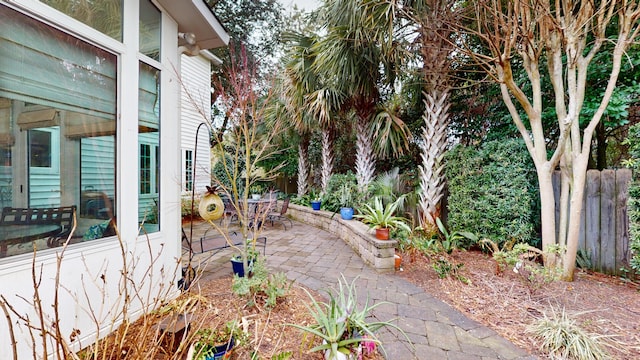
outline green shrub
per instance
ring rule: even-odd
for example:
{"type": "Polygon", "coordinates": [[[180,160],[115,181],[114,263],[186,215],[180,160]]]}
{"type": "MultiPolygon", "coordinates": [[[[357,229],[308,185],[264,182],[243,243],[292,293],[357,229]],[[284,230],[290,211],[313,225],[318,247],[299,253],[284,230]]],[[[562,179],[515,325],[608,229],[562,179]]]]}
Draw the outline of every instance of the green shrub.
{"type": "Polygon", "coordinates": [[[323,208],[328,211],[335,212],[339,212],[342,206],[341,195],[342,187],[344,186],[349,189],[352,196],[351,199],[351,203],[355,204],[359,202],[358,198],[357,183],[355,175],[349,171],[347,174],[333,174],[330,179],[328,184],[326,193],[323,198],[323,208]]]}
{"type": "Polygon", "coordinates": [[[462,229],[473,233],[482,238],[497,239],[498,244],[514,239],[518,242],[526,242],[535,246],[537,239],[536,232],[539,222],[539,199],[534,166],[522,140],[516,139],[488,142],[478,148],[457,146],[447,154],[445,173],[448,184],[449,195],[447,201],[448,217],[447,226],[454,231],[462,229]]]}
{"type": "Polygon", "coordinates": [[[269,274],[264,264],[264,260],[258,257],[253,266],[252,271],[252,276],[240,277],[234,276],[232,286],[232,290],[236,295],[247,298],[247,306],[251,307],[262,304],[268,309],[273,309],[276,305],[278,300],[285,297],[287,295],[292,284],[286,277],[284,273],[269,274]]]}

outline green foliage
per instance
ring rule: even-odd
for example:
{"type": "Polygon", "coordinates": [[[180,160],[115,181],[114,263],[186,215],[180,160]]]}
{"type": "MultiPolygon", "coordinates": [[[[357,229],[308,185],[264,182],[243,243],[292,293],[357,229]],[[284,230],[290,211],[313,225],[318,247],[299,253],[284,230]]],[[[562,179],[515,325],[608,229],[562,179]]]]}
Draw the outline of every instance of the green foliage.
{"type": "Polygon", "coordinates": [[[496,261],[496,273],[502,273],[508,267],[514,267],[520,259],[521,255],[528,253],[531,247],[527,244],[521,243],[516,244],[515,239],[505,242],[500,246],[490,239],[485,238],[480,241],[480,245],[484,248],[489,248],[492,254],[493,259],[496,261]]]}
{"type": "Polygon", "coordinates": [[[476,243],[478,240],[477,236],[469,232],[461,231],[457,231],[449,232],[445,227],[441,221],[440,218],[436,218],[436,223],[439,230],[443,237],[440,243],[442,250],[449,254],[450,254],[455,250],[462,248],[467,248],[476,243]],[[466,244],[462,242],[465,238],[466,239],[472,242],[470,244],[466,244]]]}
{"type": "Polygon", "coordinates": [[[232,337],[237,341],[242,337],[243,333],[236,321],[230,321],[225,324],[225,326],[217,329],[204,328],[197,331],[196,336],[197,339],[194,346],[194,359],[201,360],[212,358],[215,354],[215,347],[229,342],[232,337]]]}
{"type": "Polygon", "coordinates": [[[628,205],[629,223],[630,225],[629,232],[631,256],[630,265],[636,274],[640,274],[640,178],[639,174],[640,166],[640,124],[635,124],[629,128],[628,138],[625,142],[629,147],[630,159],[625,162],[626,166],[634,170],[633,180],[629,187],[629,198],[628,205]]]}
{"type": "Polygon", "coordinates": [[[375,196],[373,200],[373,205],[365,204],[360,208],[360,214],[354,215],[354,217],[361,219],[363,223],[368,224],[372,228],[378,228],[403,229],[409,231],[411,231],[410,227],[408,226],[404,217],[395,216],[396,210],[401,199],[401,198],[392,203],[383,206],[382,200],[375,196]]]}
{"type": "MultiPolygon", "coordinates": [[[[181,199],[181,217],[183,218],[187,218],[191,216],[192,212],[192,205],[191,196],[182,196],[181,199]]],[[[194,201],[193,208],[193,212],[194,218],[200,217],[199,216],[198,210],[200,198],[195,196],[194,201]]]]}
{"type": "Polygon", "coordinates": [[[397,210],[402,213],[406,213],[415,214],[415,210],[418,199],[418,195],[408,184],[410,183],[405,176],[399,173],[399,168],[395,167],[389,171],[381,174],[376,177],[370,186],[372,196],[379,197],[384,205],[398,201],[397,210]]]}
{"type": "Polygon", "coordinates": [[[332,212],[338,212],[340,208],[350,204],[352,207],[360,201],[360,196],[357,190],[357,183],[355,175],[350,172],[343,174],[333,174],[330,179],[328,184],[326,193],[323,199],[323,208],[332,212]]]}
{"type": "Polygon", "coordinates": [[[432,263],[432,267],[439,277],[440,278],[452,277],[466,284],[470,284],[472,282],[464,276],[460,272],[464,265],[463,263],[457,263],[451,260],[444,256],[440,256],[432,263]]]}
{"type": "MultiPolygon", "coordinates": [[[[212,178],[224,188],[228,190],[231,194],[232,184],[232,175],[228,174],[227,170],[234,171],[234,161],[232,157],[229,153],[224,153],[225,160],[219,159],[215,164],[212,170],[212,178]]],[[[236,189],[238,189],[238,195],[244,194],[243,187],[244,184],[241,177],[238,177],[236,183],[236,189]]],[[[238,168],[237,172],[243,172],[245,168],[245,162],[243,159],[239,159],[237,164],[238,168]]]]}
{"type": "Polygon", "coordinates": [[[232,287],[234,294],[247,298],[247,306],[254,306],[263,303],[267,309],[271,309],[276,306],[278,300],[286,296],[290,288],[292,283],[288,281],[284,273],[269,274],[261,257],[259,257],[253,262],[253,266],[251,267],[252,275],[243,277],[234,276],[232,287]]]}
{"type": "Polygon", "coordinates": [[[271,360],[289,360],[291,357],[292,359],[293,353],[290,351],[286,351],[288,352],[283,352],[276,354],[271,357],[271,360]]]}
{"type": "Polygon", "coordinates": [[[487,142],[479,148],[458,146],[447,154],[445,172],[449,188],[448,207],[448,225],[454,229],[467,229],[482,238],[497,239],[498,244],[513,238],[518,242],[526,242],[533,245],[538,241],[535,237],[539,222],[539,199],[534,166],[522,140],[507,140],[487,142]]]}
{"type": "Polygon", "coordinates": [[[568,315],[563,308],[560,314],[553,310],[551,317],[544,313],[544,317],[527,329],[531,333],[542,342],[542,348],[554,359],[598,360],[610,358],[603,348],[601,340],[603,335],[590,334],[585,331],[572,319],[568,315]]]}
{"type": "Polygon", "coordinates": [[[306,326],[298,324],[286,324],[323,339],[324,343],[311,349],[311,352],[329,350],[327,358],[334,359],[338,353],[347,354],[353,354],[360,343],[365,347],[373,347],[372,345],[381,343],[374,333],[381,328],[388,326],[392,327],[404,334],[402,330],[389,322],[383,321],[371,321],[371,311],[385,302],[369,305],[368,298],[359,309],[359,304],[355,284],[357,277],[349,284],[343,275],[339,282],[339,288],[336,294],[328,291],[329,303],[319,302],[305,289],[311,301],[307,306],[316,323],[306,326]]]}

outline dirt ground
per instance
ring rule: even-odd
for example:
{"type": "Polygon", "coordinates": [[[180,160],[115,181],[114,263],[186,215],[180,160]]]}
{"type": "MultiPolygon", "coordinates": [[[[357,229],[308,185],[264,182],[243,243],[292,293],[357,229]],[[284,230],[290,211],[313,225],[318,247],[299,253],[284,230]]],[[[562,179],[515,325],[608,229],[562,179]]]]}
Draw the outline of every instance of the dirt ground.
{"type": "MultiPolygon", "coordinates": [[[[405,254],[403,262],[403,271],[397,271],[397,275],[423,288],[428,293],[459,310],[471,318],[491,328],[510,341],[542,359],[549,358],[526,328],[544,315],[564,310],[584,329],[595,336],[602,336],[611,359],[640,359],[640,296],[638,284],[614,277],[580,271],[576,273],[574,282],[553,282],[537,289],[519,275],[508,269],[499,275],[495,274],[495,262],[487,255],[480,252],[470,251],[466,252],[454,252],[450,261],[463,265],[460,269],[460,274],[469,280],[468,284],[452,278],[439,278],[431,264],[431,259],[419,255],[412,258],[405,254]]],[[[309,349],[318,344],[318,340],[286,324],[310,325],[313,320],[305,304],[309,304],[309,296],[297,285],[293,286],[287,296],[270,311],[258,304],[257,308],[246,306],[246,299],[240,299],[231,292],[231,276],[218,279],[198,282],[190,291],[200,299],[195,314],[199,314],[192,324],[194,329],[206,327],[216,328],[233,319],[242,324],[248,335],[243,346],[236,347],[231,359],[250,359],[252,350],[257,350],[260,359],[270,359],[281,353],[290,352],[290,359],[322,359],[322,353],[308,353],[309,349]]],[[[364,358],[368,360],[383,360],[382,356],[378,353],[364,358]]],[[[322,299],[318,293],[311,292],[316,299],[322,299]]],[[[159,356],[153,358],[166,359],[172,356],[159,356]]]]}
{"type": "Polygon", "coordinates": [[[500,275],[495,274],[496,265],[490,256],[477,251],[455,252],[452,257],[455,262],[463,264],[460,274],[471,281],[468,285],[452,278],[440,279],[434,270],[429,259],[420,255],[414,256],[413,263],[408,255],[403,257],[403,271],[396,274],[424,289],[435,297],[454,307],[471,318],[491,328],[510,341],[543,359],[548,357],[540,350],[540,345],[527,331],[527,327],[545,314],[551,316],[553,311],[559,312],[563,309],[584,329],[592,334],[605,336],[606,350],[612,359],[640,359],[640,296],[638,284],[614,277],[580,271],[576,273],[574,282],[554,282],[537,289],[520,275],[508,269],[500,275]]]}

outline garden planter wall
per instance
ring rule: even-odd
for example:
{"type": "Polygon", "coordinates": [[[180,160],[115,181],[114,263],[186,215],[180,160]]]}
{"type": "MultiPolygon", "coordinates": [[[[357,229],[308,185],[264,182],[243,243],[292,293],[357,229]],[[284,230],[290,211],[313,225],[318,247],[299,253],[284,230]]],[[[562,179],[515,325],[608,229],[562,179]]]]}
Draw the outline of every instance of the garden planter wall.
{"type": "Polygon", "coordinates": [[[344,241],[368,264],[380,272],[394,272],[395,260],[394,258],[397,241],[393,240],[378,240],[369,230],[368,226],[359,221],[352,221],[343,220],[338,216],[332,212],[324,211],[315,211],[308,207],[290,204],[287,213],[291,218],[297,220],[333,233],[344,241]]]}

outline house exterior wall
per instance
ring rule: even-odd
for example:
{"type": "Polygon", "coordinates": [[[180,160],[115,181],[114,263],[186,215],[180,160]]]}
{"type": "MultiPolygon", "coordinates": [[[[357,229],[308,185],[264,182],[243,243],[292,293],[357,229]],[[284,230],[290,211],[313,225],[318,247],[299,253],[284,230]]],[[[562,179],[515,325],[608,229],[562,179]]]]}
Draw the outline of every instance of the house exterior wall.
{"type": "Polygon", "coordinates": [[[196,157],[194,186],[196,193],[202,193],[211,182],[210,177],[210,150],[207,126],[203,125],[198,132],[198,144],[197,155],[194,151],[195,147],[196,131],[201,123],[210,123],[211,111],[211,62],[203,56],[193,56],[181,55],[181,64],[182,83],[181,92],[181,130],[182,178],[182,187],[183,195],[191,194],[186,187],[185,153],[191,150],[196,157]]]}
{"type": "MultiPolygon", "coordinates": [[[[125,318],[134,320],[142,313],[159,306],[161,302],[179,295],[177,281],[181,275],[180,220],[180,179],[183,175],[180,152],[181,147],[179,118],[180,88],[176,66],[180,61],[177,37],[179,24],[162,9],[161,61],[144,60],[161,70],[160,83],[160,164],[161,172],[159,209],[161,222],[157,232],[142,235],[139,228],[138,175],[138,75],[141,56],[138,51],[139,0],[123,0],[123,41],[117,41],[39,2],[31,0],[0,1],[0,7],[9,7],[118,55],[116,162],[115,171],[117,175],[114,189],[105,189],[117,198],[118,237],[112,236],[62,247],[40,250],[35,254],[24,254],[0,258],[0,293],[19,315],[27,316],[40,327],[38,309],[42,310],[46,328],[53,329],[52,323],[57,322],[63,338],[67,339],[77,330],[80,335],[70,345],[72,349],[77,350],[112,332],[125,318]],[[36,288],[41,307],[32,302],[36,288]],[[123,313],[125,298],[131,299],[123,313]],[[127,281],[122,280],[123,272],[128,277],[127,281]]],[[[32,348],[45,359],[54,351],[49,345],[48,354],[44,354],[39,334],[34,335],[35,345],[24,322],[13,314],[10,322],[0,320],[0,359],[14,358],[9,323],[13,324],[13,333],[16,337],[17,359],[32,358],[32,348]]],[[[78,170],[61,163],[61,171],[74,174],[78,170]]],[[[70,184],[61,184],[63,190],[70,184]]]]}

